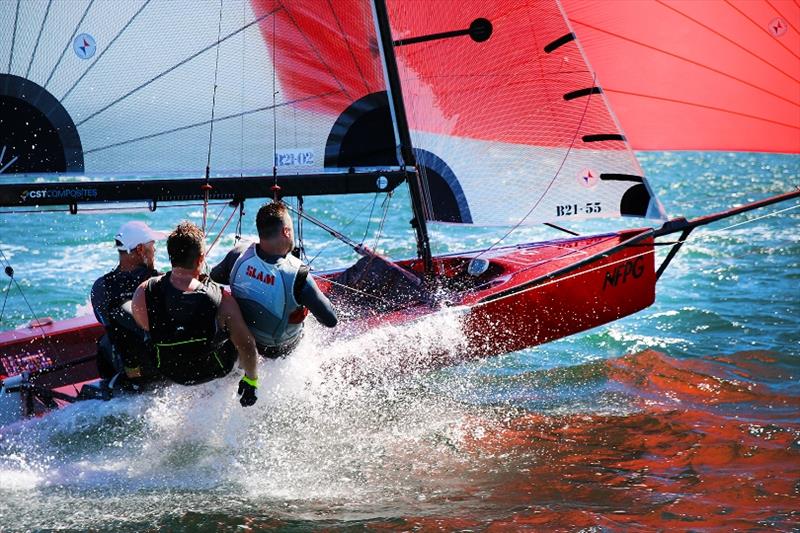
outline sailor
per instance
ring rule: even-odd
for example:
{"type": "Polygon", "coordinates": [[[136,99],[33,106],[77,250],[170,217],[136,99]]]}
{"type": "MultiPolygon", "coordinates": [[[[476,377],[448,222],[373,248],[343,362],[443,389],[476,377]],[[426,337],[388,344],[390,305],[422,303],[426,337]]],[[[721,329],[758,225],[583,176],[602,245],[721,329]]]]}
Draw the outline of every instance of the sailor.
{"type": "Polygon", "coordinates": [[[294,230],[287,208],[283,203],[277,201],[262,205],[255,220],[260,242],[236,246],[211,272],[211,278],[220,283],[228,284],[257,343],[259,353],[268,358],[282,357],[292,352],[302,337],[304,320],[310,311],[318,321],[328,328],[337,325],[337,316],[329,300],[320,290],[304,264],[291,253],[294,245],[294,230]]]}
{"type": "Polygon", "coordinates": [[[91,300],[96,318],[104,326],[106,333],[99,342],[97,363],[100,376],[109,379],[123,370],[129,379],[141,381],[154,377],[155,371],[147,362],[146,354],[145,333],[134,321],[131,312],[131,301],[134,291],[142,282],[160,273],[155,269],[155,241],[166,238],[166,233],[153,230],[145,222],[133,221],[122,225],[115,237],[115,243],[119,256],[119,262],[116,268],[96,280],[91,289],[91,300]]]}
{"type": "Polygon", "coordinates": [[[137,323],[149,334],[151,346],[151,361],[160,373],[172,381],[185,385],[199,384],[228,375],[238,358],[246,373],[239,382],[240,403],[245,407],[256,403],[257,373],[257,354],[254,340],[243,319],[236,301],[217,284],[209,280],[201,281],[200,275],[204,261],[204,235],[201,229],[190,222],[182,222],[167,238],[167,248],[172,268],[169,273],[148,280],[140,284],[133,297],[133,315],[137,323]]]}

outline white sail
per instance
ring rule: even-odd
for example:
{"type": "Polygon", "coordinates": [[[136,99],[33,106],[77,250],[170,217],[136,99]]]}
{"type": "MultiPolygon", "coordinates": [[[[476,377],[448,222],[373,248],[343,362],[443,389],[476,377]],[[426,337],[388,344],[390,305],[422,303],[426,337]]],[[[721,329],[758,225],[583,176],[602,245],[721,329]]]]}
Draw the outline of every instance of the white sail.
{"type": "MultiPolygon", "coordinates": [[[[272,174],[274,162],[279,174],[310,173],[323,170],[332,128],[341,114],[363,94],[354,94],[338,83],[325,58],[316,54],[314,44],[307,34],[316,27],[337,28],[333,12],[326,7],[316,16],[309,5],[233,0],[134,0],[119,2],[83,0],[0,1],[0,107],[5,120],[0,146],[6,146],[6,160],[17,156],[16,162],[4,169],[4,173],[76,172],[88,175],[203,175],[207,162],[212,113],[215,117],[210,162],[212,175],[272,174]],[[37,144],[24,121],[41,113],[42,133],[37,144]],[[302,95],[291,87],[300,83],[307,89],[302,95]],[[294,22],[301,17],[313,20],[304,26],[294,22]]],[[[348,32],[348,24],[372,28],[368,12],[366,18],[355,11],[340,19],[337,31],[348,32]]],[[[364,71],[380,69],[379,58],[373,57],[373,65],[359,64],[364,71]]]]}

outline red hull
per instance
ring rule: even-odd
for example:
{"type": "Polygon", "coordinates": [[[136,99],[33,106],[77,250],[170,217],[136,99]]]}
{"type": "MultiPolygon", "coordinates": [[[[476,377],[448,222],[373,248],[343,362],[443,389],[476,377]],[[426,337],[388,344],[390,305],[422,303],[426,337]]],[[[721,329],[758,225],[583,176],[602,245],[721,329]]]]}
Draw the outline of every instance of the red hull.
{"type": "MultiPolygon", "coordinates": [[[[467,339],[467,358],[490,356],[526,348],[593,328],[631,314],[651,305],[656,297],[652,231],[634,230],[625,232],[501,248],[481,255],[490,261],[490,268],[478,278],[465,273],[470,260],[475,254],[463,254],[435,258],[436,271],[443,287],[453,295],[448,305],[464,308],[464,332],[467,339]]],[[[0,364],[11,374],[28,360],[32,364],[49,358],[52,364],[63,364],[95,353],[95,342],[102,333],[102,327],[89,315],[39,327],[0,332],[0,364]]],[[[435,313],[438,309],[428,305],[417,305],[398,311],[370,315],[341,325],[355,332],[383,324],[398,325],[435,313]]],[[[36,379],[39,385],[50,387],[85,381],[97,376],[93,361],[70,368],[67,372],[55,373],[36,379]]],[[[421,269],[417,261],[402,261],[400,265],[416,270],[421,269]]],[[[436,361],[446,365],[453,360],[436,361]]]]}

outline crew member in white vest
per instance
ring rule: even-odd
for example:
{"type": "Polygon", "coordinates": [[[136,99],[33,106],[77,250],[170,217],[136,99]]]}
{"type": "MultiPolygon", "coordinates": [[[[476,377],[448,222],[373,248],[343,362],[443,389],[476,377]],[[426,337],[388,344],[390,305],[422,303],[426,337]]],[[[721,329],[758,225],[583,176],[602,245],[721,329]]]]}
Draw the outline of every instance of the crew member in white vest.
{"type": "Polygon", "coordinates": [[[231,250],[223,260],[212,269],[211,276],[214,281],[230,285],[232,294],[238,303],[247,324],[256,341],[259,351],[263,356],[273,358],[287,355],[295,348],[302,336],[303,322],[309,311],[319,322],[328,327],[334,327],[337,323],[337,316],[329,300],[320,290],[304,264],[291,253],[294,246],[294,234],[292,221],[286,206],[280,202],[271,202],[261,207],[257,213],[256,224],[259,237],[258,243],[240,245],[231,250]]]}

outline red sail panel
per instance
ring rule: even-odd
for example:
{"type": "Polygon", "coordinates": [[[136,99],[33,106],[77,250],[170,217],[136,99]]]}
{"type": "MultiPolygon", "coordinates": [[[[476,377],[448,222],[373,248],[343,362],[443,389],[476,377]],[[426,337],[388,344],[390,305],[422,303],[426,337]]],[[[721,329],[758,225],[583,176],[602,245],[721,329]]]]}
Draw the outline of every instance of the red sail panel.
{"type": "Polygon", "coordinates": [[[277,0],[251,0],[256,17],[275,12],[275,18],[266,18],[260,25],[261,33],[266,44],[273,52],[284,101],[297,101],[296,106],[339,116],[349,104],[368,94],[386,89],[375,34],[370,2],[350,0],[342,2],[321,3],[317,0],[293,0],[289,2],[277,0]],[[317,95],[330,95],[326,98],[318,98],[317,95]]]}
{"type": "MultiPolygon", "coordinates": [[[[577,132],[617,133],[618,129],[599,96],[587,107],[586,97],[566,101],[563,96],[576,90],[592,88],[593,80],[575,43],[548,54],[544,47],[569,32],[556,2],[523,2],[504,0],[466,2],[455,0],[439,0],[435,2],[410,3],[395,1],[389,3],[393,39],[399,40],[466,29],[478,19],[487,19],[492,25],[492,34],[485,42],[477,42],[466,35],[400,46],[396,51],[401,72],[405,77],[406,103],[413,117],[412,128],[434,133],[499,142],[554,147],[574,146],[577,132]]],[[[602,148],[623,150],[627,147],[623,143],[608,143],[602,148]]],[[[579,139],[577,147],[584,147],[579,139]]]]}
{"type": "Polygon", "coordinates": [[[389,1],[389,18],[412,141],[430,199],[426,214],[429,220],[486,225],[534,224],[545,221],[624,216],[662,218],[665,214],[652,193],[633,154],[575,40],[558,4],[551,0],[511,1],[507,0],[411,2],[389,1]]]}
{"type": "Polygon", "coordinates": [[[790,1],[768,0],[698,1],[562,0],[562,4],[582,47],[634,149],[682,149],[753,151],[797,153],[800,147],[800,4],[790,1]]]}

